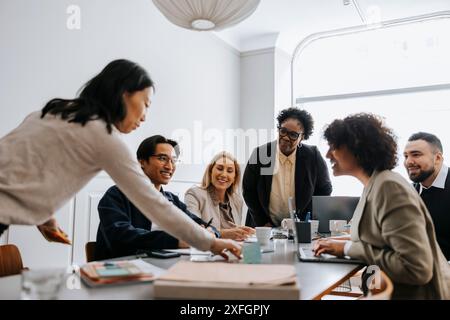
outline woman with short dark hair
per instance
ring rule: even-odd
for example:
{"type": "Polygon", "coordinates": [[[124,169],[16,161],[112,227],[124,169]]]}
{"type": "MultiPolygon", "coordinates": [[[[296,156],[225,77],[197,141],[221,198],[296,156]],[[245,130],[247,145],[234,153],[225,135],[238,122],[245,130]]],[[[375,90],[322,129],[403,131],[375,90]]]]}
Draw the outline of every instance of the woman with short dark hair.
{"type": "Polygon", "coordinates": [[[54,241],[67,242],[61,234],[55,222],[51,217],[60,208],[99,172],[105,170],[129,199],[150,219],[171,234],[202,250],[210,250],[217,254],[227,255],[222,251],[228,249],[239,256],[240,247],[233,242],[217,239],[168,202],[160,193],[156,192],[121,138],[121,133],[129,133],[139,127],[146,117],[146,111],[149,107],[154,84],[144,69],[135,63],[124,59],[111,62],[96,76],[86,84],[77,98],[69,100],[61,99],[54,99],[47,103],[41,112],[33,112],[15,129],[0,140],[0,234],[11,224],[38,225],[47,222],[47,226],[52,232],[43,231],[43,235],[54,241]]]}
{"type": "Polygon", "coordinates": [[[397,164],[397,147],[396,138],[392,130],[386,127],[381,119],[375,115],[362,113],[349,116],[342,120],[335,120],[325,129],[324,136],[330,146],[326,156],[331,162],[334,176],[349,175],[357,178],[364,186],[364,190],[354,214],[351,229],[351,237],[346,240],[327,239],[317,241],[314,248],[316,255],[327,253],[339,256],[347,256],[364,261],[369,265],[376,265],[390,277],[394,284],[393,298],[402,299],[450,299],[450,268],[437,243],[431,218],[424,204],[417,193],[407,181],[397,173],[391,171],[397,164]]]}

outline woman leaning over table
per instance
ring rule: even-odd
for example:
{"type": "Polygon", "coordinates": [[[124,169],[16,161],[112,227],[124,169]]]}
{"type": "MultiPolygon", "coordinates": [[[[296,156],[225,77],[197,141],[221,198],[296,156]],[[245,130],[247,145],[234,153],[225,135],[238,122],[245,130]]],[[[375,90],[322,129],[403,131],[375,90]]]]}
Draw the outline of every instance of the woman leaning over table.
{"type": "Polygon", "coordinates": [[[240,167],[236,159],[229,153],[225,151],[215,155],[205,170],[201,186],[195,186],[190,188],[185,195],[185,203],[190,211],[206,221],[211,221],[211,224],[219,230],[222,238],[232,239],[240,241],[244,240],[255,232],[253,228],[241,226],[243,203],[243,199],[238,191],[238,187],[240,179],[240,167]]]}
{"type": "Polygon", "coordinates": [[[127,134],[138,128],[146,118],[146,112],[150,106],[154,85],[146,71],[137,64],[121,58],[110,63],[84,86],[76,99],[54,99],[48,102],[42,110],[30,113],[20,125],[0,140],[0,236],[11,224],[34,225],[45,224],[45,228],[40,231],[51,241],[68,242],[62,235],[52,215],[60,208],[97,174],[102,170],[106,171],[130,200],[141,210],[143,214],[169,233],[202,250],[210,250],[216,254],[227,256],[223,251],[227,249],[239,256],[241,246],[228,240],[217,239],[210,233],[196,224],[155,190],[141,169],[139,164],[121,138],[121,134],[127,134]]]}
{"type": "Polygon", "coordinates": [[[353,258],[365,261],[369,265],[376,265],[390,277],[394,284],[393,299],[450,299],[450,268],[437,243],[432,221],[426,207],[413,187],[399,174],[392,171],[397,162],[397,147],[396,138],[392,131],[384,125],[381,119],[374,115],[363,113],[349,116],[342,120],[335,120],[325,129],[324,136],[329,145],[327,156],[331,163],[334,176],[349,175],[358,179],[364,186],[363,193],[354,213],[350,239],[345,241],[333,239],[319,240],[315,245],[315,254],[328,253],[339,256],[347,255],[353,258]]]}

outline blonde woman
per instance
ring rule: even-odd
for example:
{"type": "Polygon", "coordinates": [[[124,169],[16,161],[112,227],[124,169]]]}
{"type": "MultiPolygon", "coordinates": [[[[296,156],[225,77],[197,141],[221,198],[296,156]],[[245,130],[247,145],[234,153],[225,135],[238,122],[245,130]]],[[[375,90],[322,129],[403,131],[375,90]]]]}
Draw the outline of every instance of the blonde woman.
{"type": "Polygon", "coordinates": [[[239,165],[234,157],[227,152],[223,151],[213,157],[206,169],[203,178],[201,186],[195,186],[190,188],[185,195],[185,202],[189,210],[219,230],[222,238],[231,239],[242,241],[255,232],[253,228],[241,226],[242,217],[243,199],[238,191],[238,187],[241,175],[239,165]]]}

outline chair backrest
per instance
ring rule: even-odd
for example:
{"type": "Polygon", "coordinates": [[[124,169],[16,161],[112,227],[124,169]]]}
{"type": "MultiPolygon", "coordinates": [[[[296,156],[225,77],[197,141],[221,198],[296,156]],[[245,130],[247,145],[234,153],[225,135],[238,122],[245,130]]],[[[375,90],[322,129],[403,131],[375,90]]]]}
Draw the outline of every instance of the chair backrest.
{"type": "Polygon", "coordinates": [[[380,280],[379,284],[380,284],[379,288],[370,288],[369,290],[369,294],[365,297],[360,298],[364,300],[389,300],[391,299],[394,287],[392,282],[390,278],[382,271],[378,271],[380,272],[380,280]]]}
{"type": "Polygon", "coordinates": [[[15,245],[12,244],[0,245],[0,277],[18,274],[20,274],[23,269],[23,265],[21,255],[19,249],[15,245]]]}
{"type": "Polygon", "coordinates": [[[86,258],[87,262],[90,262],[95,260],[95,250],[96,242],[92,241],[93,242],[87,242],[85,246],[85,250],[86,258]]]}

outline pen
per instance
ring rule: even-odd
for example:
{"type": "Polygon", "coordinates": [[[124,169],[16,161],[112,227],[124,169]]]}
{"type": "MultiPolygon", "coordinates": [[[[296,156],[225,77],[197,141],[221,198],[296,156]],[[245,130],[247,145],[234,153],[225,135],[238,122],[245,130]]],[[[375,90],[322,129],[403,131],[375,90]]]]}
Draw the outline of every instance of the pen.
{"type": "Polygon", "coordinates": [[[307,221],[311,220],[312,217],[311,212],[307,212],[305,219],[305,222],[309,222],[307,221]]]}
{"type": "Polygon", "coordinates": [[[212,217],[206,225],[205,228],[206,229],[211,225],[213,218],[212,217]]]}

